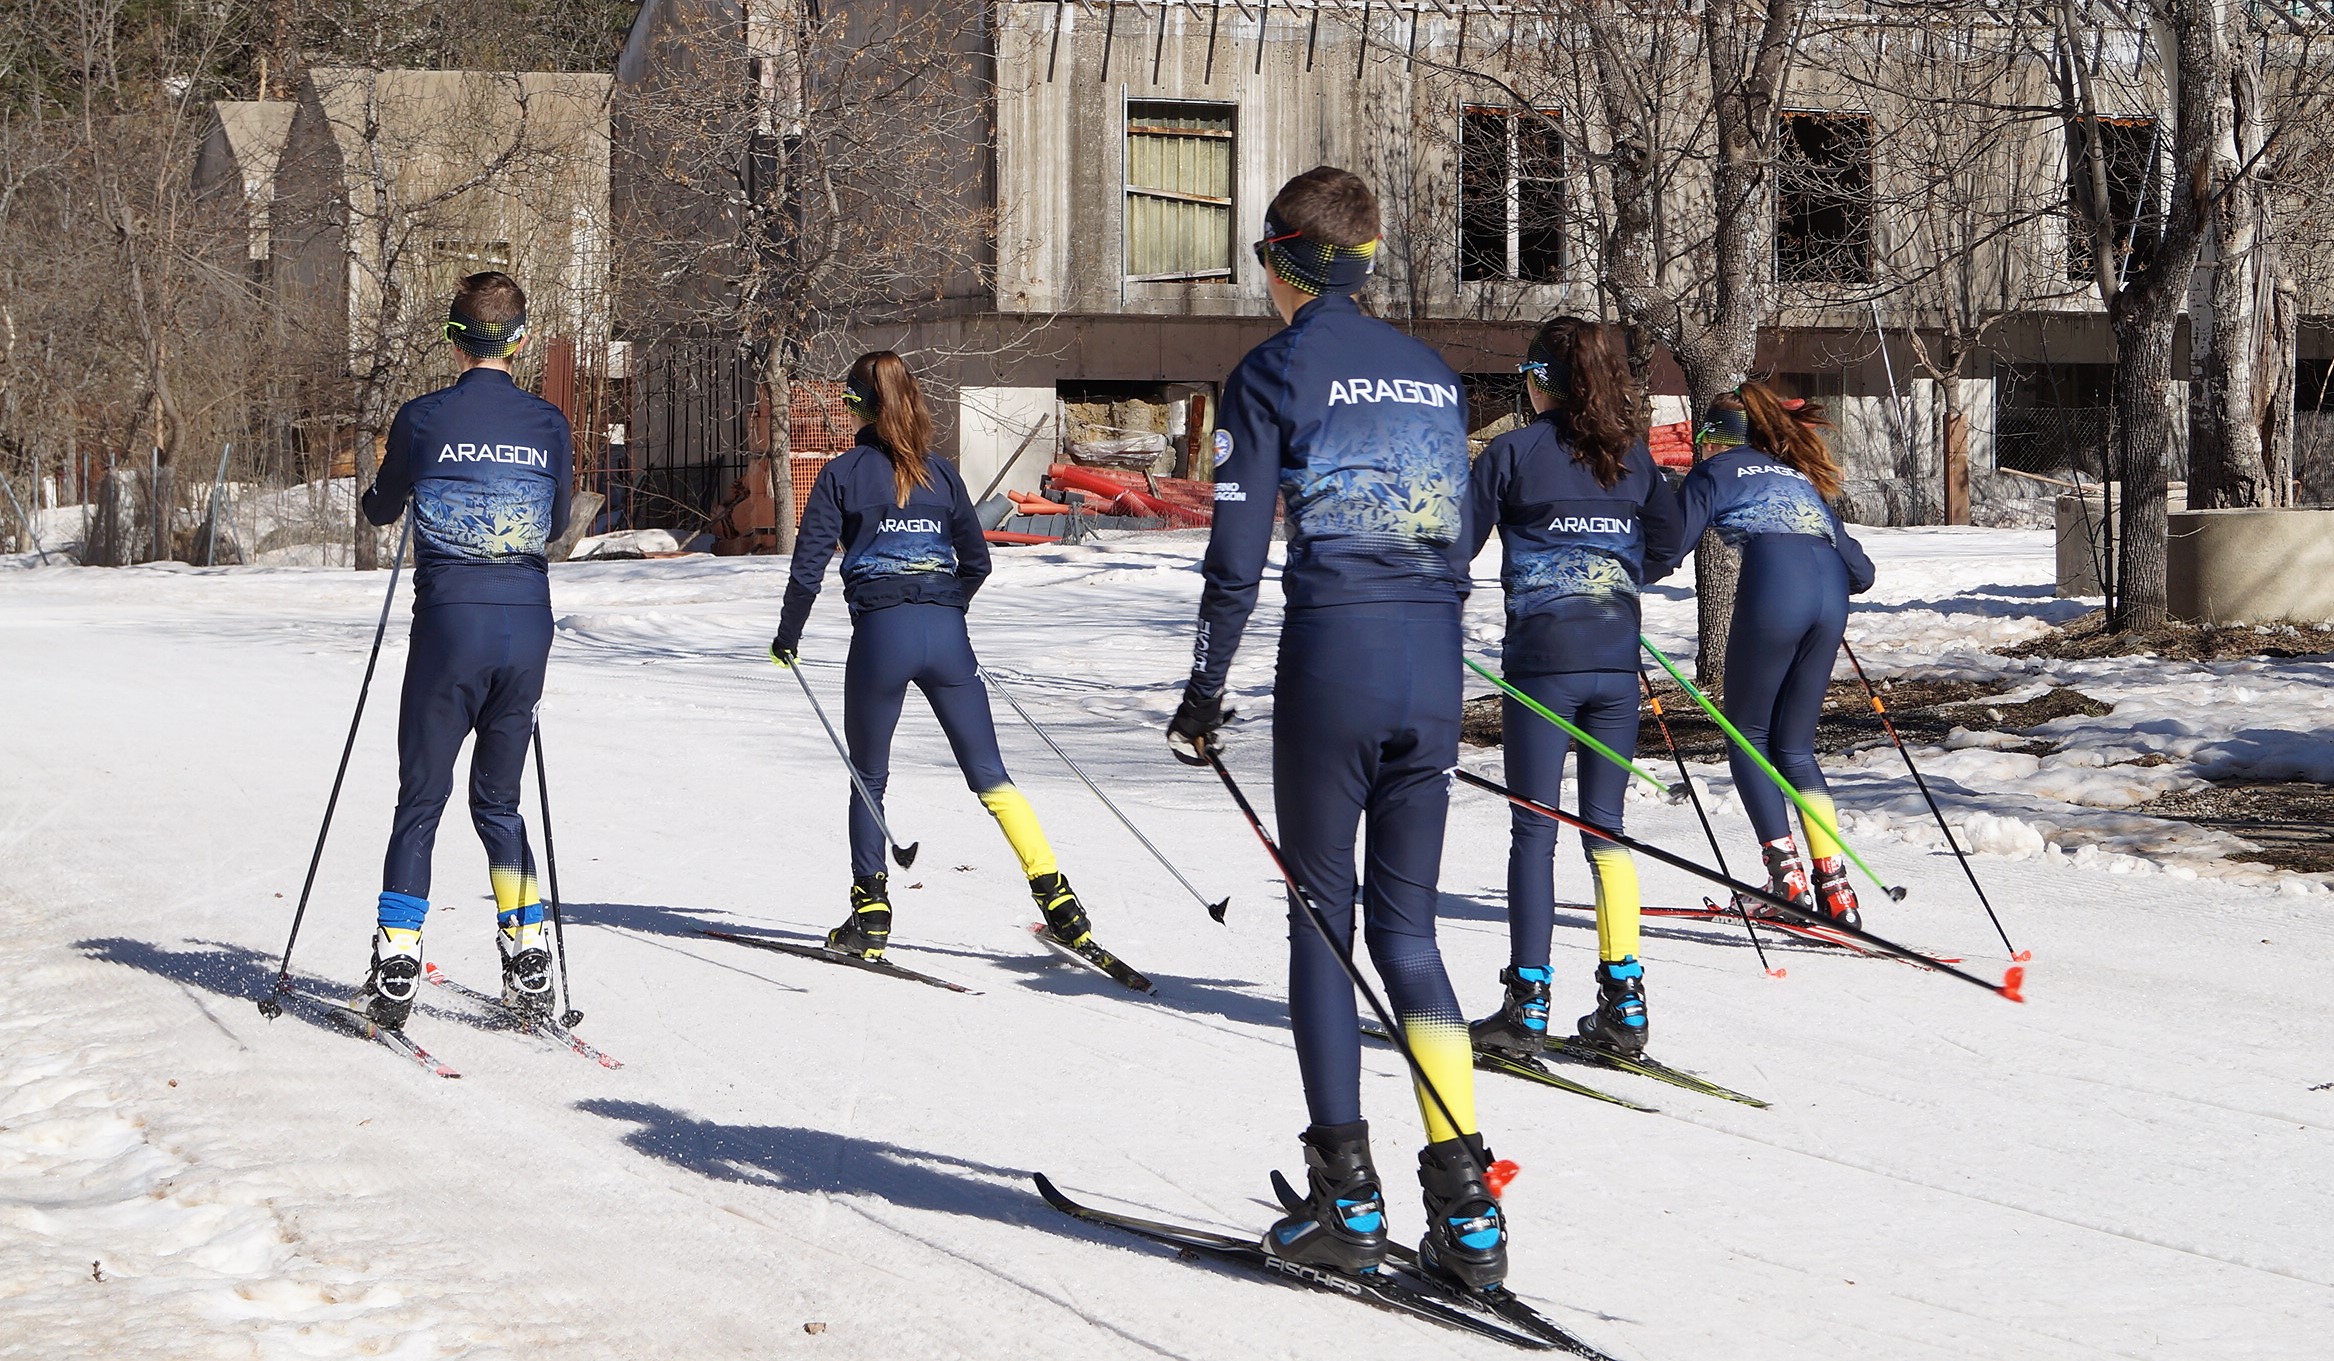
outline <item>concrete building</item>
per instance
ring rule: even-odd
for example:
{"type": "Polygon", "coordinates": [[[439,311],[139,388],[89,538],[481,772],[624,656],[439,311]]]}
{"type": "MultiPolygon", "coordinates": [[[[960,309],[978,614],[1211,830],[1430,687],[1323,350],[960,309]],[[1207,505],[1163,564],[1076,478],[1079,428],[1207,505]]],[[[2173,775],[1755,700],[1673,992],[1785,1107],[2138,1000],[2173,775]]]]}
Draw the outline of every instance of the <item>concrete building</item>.
{"type": "Polygon", "coordinates": [[[434,339],[458,278],[483,269],[504,269],[527,283],[535,331],[604,348],[608,197],[607,75],[319,68],[303,78],[285,134],[269,215],[278,297],[286,310],[358,346],[383,322],[401,338],[434,339]]]}
{"type": "Polygon", "coordinates": [[[197,153],[194,182],[198,196],[236,215],[241,229],[241,253],[253,282],[264,287],[268,282],[272,244],[271,215],[276,175],[296,108],[291,101],[224,100],[213,103],[211,119],[197,153]]]}
{"type": "MultiPolygon", "coordinates": [[[[1277,327],[1250,244],[1271,194],[1287,177],[1322,162],[1348,166],[1373,181],[1385,210],[1386,251],[1368,305],[1437,345],[1468,380],[1478,426],[1515,407],[1515,362],[1533,325],[1554,313],[1611,314],[1594,270],[1613,212],[1586,166],[1607,152],[1594,119],[1565,115],[1589,100],[1561,32],[1538,6],[1449,0],[1292,0],[1264,5],[1123,0],[951,0],[914,9],[955,18],[954,34],[979,48],[978,130],[934,132],[968,170],[933,185],[990,229],[976,282],[959,278],[852,327],[858,346],[908,349],[945,403],[945,446],[978,491],[1020,452],[1003,485],[1028,487],[1067,439],[1109,439],[1115,419],[1165,434],[1172,453],[1204,439],[1215,389],[1243,351],[1277,327]]],[[[1857,517],[1884,522],[1942,518],[1948,445],[1962,447],[1979,506],[2050,492],[1997,471],[2099,470],[2113,350],[2081,233],[2068,229],[2066,128],[2038,115],[2053,99],[2045,64],[2021,64],[2011,82],[2032,97],[1977,168],[1924,166],[1906,125],[1951,103],[1927,98],[1955,55],[1942,47],[1874,41],[1849,24],[1812,35],[1796,53],[1778,136],[1778,323],[1763,332],[1757,366],[1787,390],[1833,408],[1857,517]],[[1926,372],[1920,360],[1953,318],[1980,337],[1958,374],[1926,372]],[[1940,273],[1937,222],[1956,213],[1980,227],[1959,274],[1940,273]]],[[[799,39],[823,23],[863,40],[894,7],[885,0],[807,8],[797,0],[648,0],[617,78],[620,182],[626,93],[723,70],[718,61],[683,62],[664,40],[696,23],[725,34],[762,88],[772,138],[816,138],[818,72],[850,64],[799,39]]],[[[2102,80],[2117,193],[2143,213],[2160,87],[2146,54],[2134,51],[2122,77],[2102,80]]],[[[1682,375],[1655,365],[1656,421],[1685,416],[1682,375]]],[[[650,438],[633,451],[643,467],[724,453],[650,438]]],[[[654,292],[624,299],[624,324],[648,335],[666,321],[654,292]]],[[[1662,262],[1682,296],[1698,286],[1690,250],[1662,262]]],[[[1699,209],[1684,183],[1664,203],[1683,219],[1699,209]]],[[[742,412],[725,426],[744,441],[754,423],[742,412]]],[[[1693,99],[1690,64],[1677,98],[1693,99]]]]}

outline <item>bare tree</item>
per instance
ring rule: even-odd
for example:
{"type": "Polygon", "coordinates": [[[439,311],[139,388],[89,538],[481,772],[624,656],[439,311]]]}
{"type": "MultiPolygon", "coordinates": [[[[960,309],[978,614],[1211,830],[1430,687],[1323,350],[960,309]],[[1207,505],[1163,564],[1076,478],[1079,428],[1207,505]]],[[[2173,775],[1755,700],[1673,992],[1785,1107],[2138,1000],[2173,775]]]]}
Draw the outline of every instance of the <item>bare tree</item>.
{"type": "MultiPolygon", "coordinates": [[[[1597,165],[1605,217],[1599,276],[1613,308],[1632,334],[1633,368],[1647,375],[1657,347],[1669,351],[1683,372],[1691,405],[1697,412],[1751,375],[1760,329],[1775,319],[1775,169],[1783,98],[1805,0],[1711,0],[1698,7],[1625,7],[1602,0],[1576,0],[1578,31],[1585,34],[1599,138],[1608,151],[1597,165]]],[[[1701,678],[1720,682],[1739,565],[1736,553],[1708,534],[1696,550],[1701,678]]]]}
{"type": "Polygon", "coordinates": [[[2081,232],[2116,349],[2112,476],[2121,482],[2116,580],[2109,617],[2117,629],[2158,627],[2168,618],[2166,571],[2167,491],[2173,432],[2172,363],[2176,330],[2202,245],[2210,190],[2206,176],[2215,142],[2217,92],[2228,77],[2228,54],[2221,35],[2225,0],[2154,0],[2125,9],[2059,0],[2053,70],[2069,148],[2073,228],[2081,232]],[[2111,170],[2107,120],[2129,109],[2115,106],[2119,84],[2124,105],[2153,96],[2160,111],[2147,159],[2150,179],[2138,209],[2118,204],[2111,170]],[[2128,58],[2128,76],[2106,58],[2109,36],[2128,58]]]}
{"type": "MultiPolygon", "coordinates": [[[[333,67],[310,71],[285,153],[275,209],[291,251],[282,285],[289,308],[319,336],[341,338],[328,363],[343,376],[331,415],[352,434],[355,486],[370,483],[379,445],[399,404],[414,394],[424,376],[446,374],[443,307],[460,276],[497,268],[532,279],[531,322],[543,335],[559,329],[554,317],[583,310],[562,292],[595,292],[604,263],[604,226],[594,205],[605,200],[605,78],[524,72],[412,71],[333,67]]],[[[352,508],[356,566],[376,567],[379,536],[352,508]]]]}
{"type": "Polygon", "coordinates": [[[618,209],[627,315],[640,319],[635,338],[650,344],[692,334],[736,346],[758,387],[757,439],[776,471],[780,551],[791,551],[791,385],[803,374],[831,377],[854,350],[853,332],[978,311],[991,293],[995,215],[989,195],[986,37],[979,5],[813,5],[794,0],[757,0],[744,6],[745,25],[711,5],[654,33],[637,34],[618,77],[618,209]]]}

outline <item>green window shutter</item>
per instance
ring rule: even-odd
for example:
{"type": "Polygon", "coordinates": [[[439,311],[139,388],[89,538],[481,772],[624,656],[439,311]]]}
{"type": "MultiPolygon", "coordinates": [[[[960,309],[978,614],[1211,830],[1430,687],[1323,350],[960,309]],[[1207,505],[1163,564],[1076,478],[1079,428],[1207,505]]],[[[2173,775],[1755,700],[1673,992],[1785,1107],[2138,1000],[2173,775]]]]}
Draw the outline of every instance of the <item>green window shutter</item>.
{"type": "Polygon", "coordinates": [[[1136,279],[1229,276],[1232,266],[1232,194],[1235,146],[1232,109],[1220,106],[1131,103],[1128,107],[1125,235],[1127,276],[1136,279]]]}

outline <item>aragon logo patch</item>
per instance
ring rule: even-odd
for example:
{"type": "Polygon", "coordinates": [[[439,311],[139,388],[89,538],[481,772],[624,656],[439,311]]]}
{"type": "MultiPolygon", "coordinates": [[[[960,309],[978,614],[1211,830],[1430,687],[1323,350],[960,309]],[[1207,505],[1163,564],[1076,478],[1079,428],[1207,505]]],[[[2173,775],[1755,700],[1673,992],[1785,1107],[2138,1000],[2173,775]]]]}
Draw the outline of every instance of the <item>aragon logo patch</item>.
{"type": "Polygon", "coordinates": [[[1232,455],[1234,446],[1233,438],[1229,431],[1219,428],[1213,435],[1213,467],[1222,468],[1232,455]]]}

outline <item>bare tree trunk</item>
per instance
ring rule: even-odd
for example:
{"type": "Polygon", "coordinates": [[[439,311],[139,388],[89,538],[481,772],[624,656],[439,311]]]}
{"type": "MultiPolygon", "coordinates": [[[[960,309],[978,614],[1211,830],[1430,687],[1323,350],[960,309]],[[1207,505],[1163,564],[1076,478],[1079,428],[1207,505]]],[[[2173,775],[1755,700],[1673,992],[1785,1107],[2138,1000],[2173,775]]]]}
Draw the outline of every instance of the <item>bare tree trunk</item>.
{"type": "Polygon", "coordinates": [[[2168,470],[2172,425],[2171,362],[2180,291],[2160,285],[2142,292],[2126,291],[2122,300],[2139,304],[2117,320],[2118,365],[2113,386],[2116,428],[2111,479],[2121,481],[2116,610],[2112,623],[2118,630],[2160,627],[2168,618],[2166,567],[2168,470]]]}
{"type": "MultiPolygon", "coordinates": [[[[1706,686],[1722,686],[1740,570],[1740,553],[1712,531],[1705,533],[1695,548],[1698,640],[1696,680],[1706,686]]],[[[1693,417],[1697,420],[1717,397],[1732,390],[1745,379],[1750,356],[1746,346],[1740,358],[1712,359],[1699,350],[1678,356],[1687,378],[1693,417]]]]}
{"type": "Polygon", "coordinates": [[[2292,506],[2295,500],[2295,470],[2294,451],[2299,310],[2298,290],[2291,276],[2277,263],[2274,246],[2263,252],[2270,265],[2264,271],[2264,290],[2268,296],[2268,324],[2263,328],[2256,417],[2261,436],[2266,484],[2265,505],[2292,506]]]}
{"type": "Polygon", "coordinates": [[[1943,435],[1943,499],[1945,524],[1966,525],[1971,523],[1970,480],[1968,460],[1969,420],[1960,386],[1958,352],[1956,352],[1945,375],[1938,379],[1943,435]]]}
{"type": "MultiPolygon", "coordinates": [[[[769,455],[777,485],[773,490],[777,553],[790,555],[794,551],[798,527],[794,501],[791,426],[792,393],[791,374],[783,360],[774,359],[769,365],[764,387],[769,413],[769,455]]],[[[773,345],[773,356],[780,351],[773,345]]]]}
{"type": "Polygon", "coordinates": [[[361,424],[355,433],[353,496],[356,503],[354,513],[353,563],[356,570],[371,571],[379,569],[377,535],[362,509],[361,501],[364,491],[372,485],[376,470],[374,455],[376,432],[366,424],[361,424]]]}
{"type": "MultiPolygon", "coordinates": [[[[2213,267],[2191,304],[2190,505],[2200,508],[2251,507],[2272,503],[2260,428],[2259,369],[2268,321],[2268,264],[2260,231],[2265,205],[2260,185],[2245,179],[2247,157],[2259,148],[2261,136],[2257,84],[2247,62],[2231,60],[2224,33],[2219,57],[2228,64],[2227,77],[2216,86],[2212,108],[2216,132],[2203,186],[2215,196],[2209,225],[2213,267]]],[[[2241,12],[2231,20],[2242,27],[2248,22],[2241,12]]]]}

